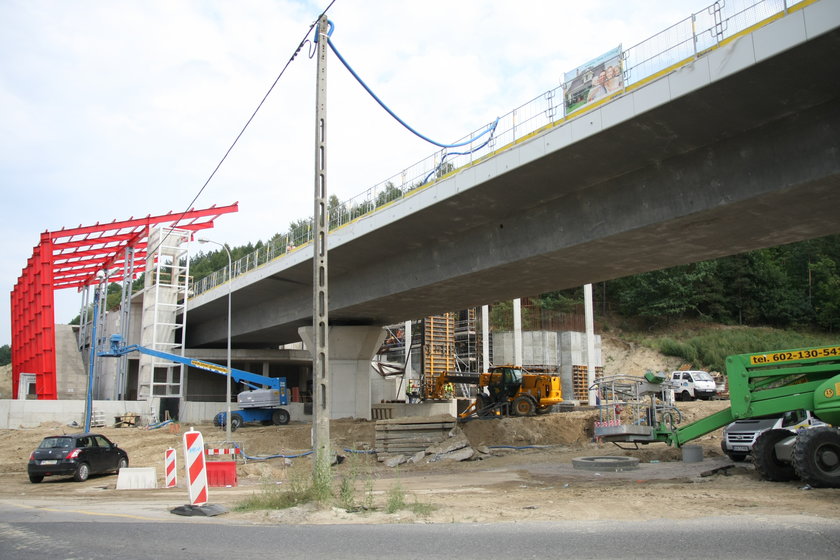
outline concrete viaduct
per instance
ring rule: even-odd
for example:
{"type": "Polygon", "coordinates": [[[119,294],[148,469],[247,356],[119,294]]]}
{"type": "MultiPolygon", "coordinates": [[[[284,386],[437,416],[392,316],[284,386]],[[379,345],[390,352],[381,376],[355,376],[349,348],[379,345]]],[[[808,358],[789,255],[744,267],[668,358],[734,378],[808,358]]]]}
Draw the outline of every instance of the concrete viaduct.
{"type": "MultiPolygon", "coordinates": [[[[475,165],[330,234],[330,315],[335,325],[384,325],[434,314],[802,240],[840,231],[840,11],[835,3],[821,2],[774,22],[636,90],[475,165]]],[[[235,347],[268,347],[299,340],[297,327],[311,325],[312,249],[305,248],[233,280],[235,304],[232,332],[235,347]]],[[[215,289],[190,300],[188,347],[222,346],[226,339],[226,290],[215,289]]]]}
{"type": "MultiPolygon", "coordinates": [[[[565,288],[840,232],[840,4],[823,0],[788,14],[596,108],[564,122],[329,234],[330,316],[332,325],[378,327],[424,316],[565,288]]],[[[234,302],[232,337],[234,348],[271,348],[301,339],[297,328],[312,325],[312,251],[308,246],[233,280],[234,302]]],[[[187,347],[223,347],[226,340],[226,289],[214,289],[189,300],[187,347]]]]}

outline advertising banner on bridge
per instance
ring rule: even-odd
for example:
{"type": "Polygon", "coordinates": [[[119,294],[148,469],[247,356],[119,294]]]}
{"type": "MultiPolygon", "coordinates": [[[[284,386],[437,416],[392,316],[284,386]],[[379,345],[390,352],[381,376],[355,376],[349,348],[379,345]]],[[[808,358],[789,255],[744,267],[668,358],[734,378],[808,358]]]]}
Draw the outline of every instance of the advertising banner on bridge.
{"type": "Polygon", "coordinates": [[[564,74],[564,101],[566,114],[568,114],[621,90],[624,86],[624,80],[622,62],[622,48],[621,45],[590,61],[574,70],[564,74]]]}

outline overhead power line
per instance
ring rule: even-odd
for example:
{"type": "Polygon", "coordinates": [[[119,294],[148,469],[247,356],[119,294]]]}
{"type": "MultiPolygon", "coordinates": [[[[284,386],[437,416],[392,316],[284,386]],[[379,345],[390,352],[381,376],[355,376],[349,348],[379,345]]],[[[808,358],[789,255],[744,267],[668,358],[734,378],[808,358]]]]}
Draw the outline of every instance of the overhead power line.
{"type": "Polygon", "coordinates": [[[303,47],[306,43],[310,34],[317,24],[320,19],[328,12],[336,0],[332,0],[329,4],[321,13],[309,27],[293,53],[267,91],[245,124],[212,172],[184,211],[178,219],[173,225],[174,228],[189,211],[196,202],[227,158],[259,111],[285,72],[300,52],[303,47]]]}

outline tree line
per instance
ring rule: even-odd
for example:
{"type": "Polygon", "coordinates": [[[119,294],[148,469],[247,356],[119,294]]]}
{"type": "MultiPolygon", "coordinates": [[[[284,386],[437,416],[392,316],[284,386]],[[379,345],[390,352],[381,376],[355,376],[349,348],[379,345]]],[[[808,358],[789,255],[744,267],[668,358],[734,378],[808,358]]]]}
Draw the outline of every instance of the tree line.
{"type": "MultiPolygon", "coordinates": [[[[729,325],[764,326],[786,329],[818,329],[828,332],[837,331],[840,323],[840,235],[824,237],[636,275],[608,281],[601,285],[600,298],[604,308],[621,315],[642,318],[648,325],[665,325],[677,319],[701,319],[729,325]]],[[[582,289],[543,294],[540,299],[544,308],[562,308],[582,302],[582,289]]]]}

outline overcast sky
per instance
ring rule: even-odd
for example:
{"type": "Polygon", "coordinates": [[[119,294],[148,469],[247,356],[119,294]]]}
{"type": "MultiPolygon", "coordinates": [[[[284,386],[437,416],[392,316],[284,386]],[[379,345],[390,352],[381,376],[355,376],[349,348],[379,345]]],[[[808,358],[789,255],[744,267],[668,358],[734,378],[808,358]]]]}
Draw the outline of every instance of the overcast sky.
{"type": "MultiPolygon", "coordinates": [[[[330,2],[281,0],[0,0],[0,289],[0,345],[11,342],[9,296],[42,231],[186,210],[318,15],[330,2]]],[[[631,46],[712,3],[708,0],[445,0],[336,0],[328,15],[336,26],[331,40],[378,95],[416,129],[442,142],[457,140],[559,84],[564,73],[619,45],[631,46]]],[[[267,239],[312,213],[315,62],[304,49],[291,65],[235,149],[195,204],[196,208],[239,202],[239,213],[222,216],[205,237],[235,245],[267,239]]],[[[436,151],[387,117],[330,54],[328,97],[328,192],[346,200],[436,151]]],[[[56,322],[65,323],[77,315],[81,299],[74,289],[56,293],[56,322]]]]}

